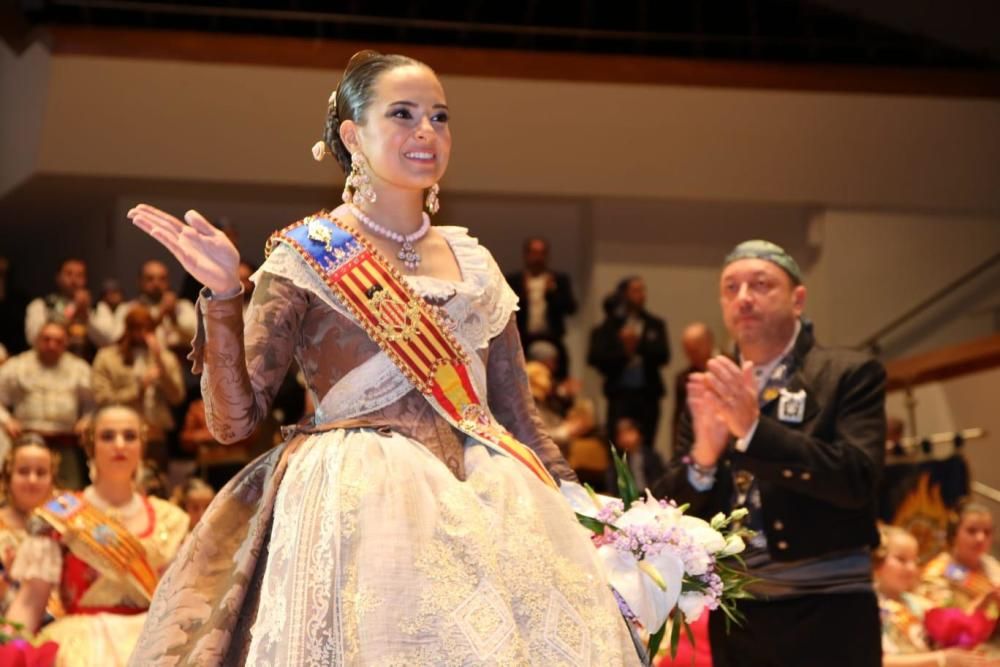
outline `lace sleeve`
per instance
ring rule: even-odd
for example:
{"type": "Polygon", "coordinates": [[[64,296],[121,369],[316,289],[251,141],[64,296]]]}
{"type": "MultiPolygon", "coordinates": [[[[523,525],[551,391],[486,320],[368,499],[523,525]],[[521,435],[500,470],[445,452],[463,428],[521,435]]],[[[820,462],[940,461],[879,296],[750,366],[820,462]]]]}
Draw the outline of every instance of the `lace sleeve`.
{"type": "Polygon", "coordinates": [[[500,335],[490,341],[487,364],[488,400],[490,409],[497,419],[519,440],[533,449],[551,474],[558,479],[577,481],[577,476],[563,458],[557,446],[546,433],[530,392],[527,376],[524,369],[525,363],[515,320],[512,316],[500,335]]]}
{"type": "Polygon", "coordinates": [[[40,535],[30,535],[20,544],[11,568],[11,578],[17,582],[35,579],[54,585],[60,582],[62,570],[62,551],[60,545],[51,537],[40,535]]]}
{"type": "Polygon", "coordinates": [[[241,298],[210,299],[203,294],[198,303],[198,328],[191,357],[194,362],[195,372],[202,371],[201,383],[208,427],[215,438],[224,443],[236,442],[251,436],[257,426],[264,418],[292,360],[301,323],[308,305],[308,294],[285,279],[269,273],[261,273],[244,323],[241,298]]]}

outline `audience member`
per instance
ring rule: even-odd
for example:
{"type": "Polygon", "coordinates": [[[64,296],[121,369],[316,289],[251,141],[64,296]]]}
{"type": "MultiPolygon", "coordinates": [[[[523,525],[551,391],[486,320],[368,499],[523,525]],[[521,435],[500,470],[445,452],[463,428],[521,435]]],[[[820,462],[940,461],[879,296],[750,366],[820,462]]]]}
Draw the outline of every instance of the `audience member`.
{"type": "Polygon", "coordinates": [[[960,502],[949,518],[946,535],[948,548],[925,565],[922,577],[921,592],[939,606],[957,607],[967,612],[982,609],[992,621],[996,621],[1000,611],[1000,562],[989,553],[993,538],[993,517],[987,507],[966,498],[960,502]]]}
{"type": "Polygon", "coordinates": [[[919,580],[918,545],[915,537],[901,528],[893,526],[883,526],[881,545],[873,552],[874,580],[879,603],[882,633],[883,667],[959,667],[986,666],[995,667],[1000,664],[1000,660],[991,659],[967,649],[953,648],[934,650],[925,628],[925,615],[932,607],[931,601],[914,592],[919,580]]]}
{"type": "Polygon", "coordinates": [[[180,365],[175,355],[169,349],[163,349],[161,341],[154,333],[156,324],[149,310],[141,305],[132,305],[125,319],[125,331],[118,343],[101,349],[94,360],[93,373],[94,394],[98,405],[119,404],[131,407],[144,417],[149,427],[147,457],[155,461],[162,471],[167,465],[166,435],[175,425],[170,406],[181,402],[185,395],[180,365]]]}
{"type": "Polygon", "coordinates": [[[200,478],[195,477],[189,479],[186,483],[179,487],[174,499],[175,503],[188,514],[190,521],[190,530],[194,529],[215,496],[215,489],[200,478]]]}
{"type": "Polygon", "coordinates": [[[118,281],[113,279],[107,279],[102,285],[102,289],[97,306],[99,308],[105,308],[114,314],[125,300],[123,291],[118,281]]]}
{"type": "Polygon", "coordinates": [[[117,311],[119,326],[117,330],[120,334],[124,329],[124,319],[136,305],[142,305],[147,309],[153,321],[155,332],[162,346],[182,356],[186,356],[195,333],[196,323],[196,312],[193,304],[190,300],[178,297],[170,288],[168,267],[160,261],[150,260],[142,265],[139,280],[139,297],[135,300],[121,305],[117,311]]]}
{"type": "MultiPolygon", "coordinates": [[[[612,434],[612,441],[616,447],[619,455],[624,457],[638,489],[643,490],[651,487],[663,476],[665,469],[662,458],[654,447],[645,445],[642,432],[635,420],[624,416],[616,422],[612,434]]],[[[608,487],[613,493],[617,493],[616,472],[612,466],[608,471],[608,487]]]]}
{"type": "Polygon", "coordinates": [[[72,650],[70,664],[91,665],[126,664],[145,619],[145,611],[161,574],[174,556],[188,529],[188,516],[172,503],[140,494],[134,488],[135,477],[142,458],[144,428],[141,416],[129,407],[109,406],[97,410],[85,441],[94,471],[94,483],[81,492],[65,494],[35,511],[45,528],[25,539],[15,557],[12,576],[21,586],[7,616],[12,621],[22,623],[30,633],[38,630],[50,592],[57,589],[67,614],[46,626],[37,636],[38,642],[55,641],[62,651],[72,650]]]}
{"type": "Polygon", "coordinates": [[[748,572],[756,580],[748,587],[757,599],[737,602],[746,622],[726,628],[726,615],[713,613],[708,619],[715,666],[750,665],[872,666],[881,664],[878,606],[872,585],[870,549],[878,544],[874,500],[885,453],[884,370],[879,362],[855,351],[826,349],[815,343],[811,325],[802,319],[806,294],[798,264],[778,246],[763,240],[741,243],[726,257],[720,280],[720,300],[724,323],[738,346],[736,361],[719,355],[708,362],[706,372],[690,375],[687,400],[690,414],[681,418],[678,443],[667,475],[654,491],[691,506],[689,512],[704,519],[745,505],[750,512],[744,524],[757,531],[743,556],[748,572]]]}
{"type": "Polygon", "coordinates": [[[655,441],[660,415],[661,400],[666,393],[660,370],[671,359],[665,321],[646,312],[646,285],[641,277],[631,277],[622,280],[616,291],[604,303],[606,318],[591,334],[587,361],[604,376],[604,393],[608,403],[607,426],[611,429],[622,417],[629,417],[637,423],[642,433],[645,445],[650,448],[655,441]]]}
{"type": "Polygon", "coordinates": [[[568,356],[563,340],[566,329],[565,319],[576,312],[577,306],[572,290],[570,279],[567,274],[549,269],[549,243],[544,239],[535,237],[526,240],[523,247],[524,269],[507,275],[507,280],[519,299],[519,309],[516,316],[518,329],[525,349],[534,341],[543,340],[551,342],[559,352],[559,361],[555,370],[555,378],[560,381],[568,375],[568,356]]]}
{"type": "Polygon", "coordinates": [[[580,395],[581,383],[575,378],[567,378],[557,383],[554,375],[560,357],[557,348],[549,341],[534,341],[527,351],[527,373],[532,394],[547,433],[560,448],[569,465],[577,474],[581,483],[588,483],[597,490],[604,490],[606,472],[610,464],[606,439],[597,426],[594,402],[580,395]]]}
{"type": "Polygon", "coordinates": [[[719,352],[715,349],[714,336],[708,325],[702,322],[693,322],[684,329],[681,340],[683,351],[688,362],[688,366],[677,374],[674,384],[674,396],[675,406],[673,414],[671,433],[671,445],[676,446],[678,434],[678,426],[681,415],[686,409],[687,385],[688,379],[693,373],[705,371],[708,360],[719,352]]]}
{"type": "Polygon", "coordinates": [[[81,358],[92,359],[94,350],[113,341],[115,336],[115,323],[110,311],[98,311],[93,306],[90,292],[87,288],[87,267],[85,262],[78,258],[67,258],[62,261],[55,277],[56,290],[44,297],[36,298],[28,305],[25,316],[25,335],[27,340],[34,341],[45,322],[54,321],[64,325],[68,335],[68,349],[81,358]]]}
{"type": "Polygon", "coordinates": [[[41,327],[34,342],[34,348],[14,357],[0,367],[0,421],[9,437],[15,439],[25,432],[34,432],[42,434],[50,446],[60,454],[59,485],[65,488],[79,489],[85,485],[87,478],[84,456],[79,447],[79,432],[84,424],[84,417],[94,406],[91,370],[86,362],[67,352],[67,334],[64,324],[50,321],[41,327]]]}
{"type": "Polygon", "coordinates": [[[50,450],[41,435],[28,432],[16,440],[8,456],[4,458],[0,477],[1,495],[3,504],[0,508],[0,618],[5,615],[17,592],[17,583],[9,576],[19,546],[27,536],[27,522],[33,510],[52,497],[58,457],[50,450]]]}

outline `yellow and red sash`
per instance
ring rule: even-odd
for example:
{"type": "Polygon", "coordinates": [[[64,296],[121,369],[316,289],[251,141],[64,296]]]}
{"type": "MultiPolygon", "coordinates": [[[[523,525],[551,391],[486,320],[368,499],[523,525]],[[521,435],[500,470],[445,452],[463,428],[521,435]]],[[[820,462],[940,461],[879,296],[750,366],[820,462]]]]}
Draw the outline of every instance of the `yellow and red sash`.
{"type": "Polygon", "coordinates": [[[103,575],[115,580],[127,580],[148,602],[152,599],[158,580],[156,572],[148,562],[146,551],[138,539],[119,522],[100,511],[77,494],[65,493],[36,508],[35,513],[61,535],[66,546],[75,554],[103,575]]]}
{"type": "Polygon", "coordinates": [[[456,428],[494,451],[514,458],[529,468],[541,481],[556,489],[556,483],[533,450],[515,438],[496,422],[477,394],[470,376],[468,356],[444,322],[442,309],[431,306],[410,289],[398,272],[364,238],[340,227],[323,213],[303,219],[274,234],[268,242],[266,253],[278,242],[284,242],[293,249],[320,275],[339,301],[343,303],[370,337],[444,419],[456,428]]]}

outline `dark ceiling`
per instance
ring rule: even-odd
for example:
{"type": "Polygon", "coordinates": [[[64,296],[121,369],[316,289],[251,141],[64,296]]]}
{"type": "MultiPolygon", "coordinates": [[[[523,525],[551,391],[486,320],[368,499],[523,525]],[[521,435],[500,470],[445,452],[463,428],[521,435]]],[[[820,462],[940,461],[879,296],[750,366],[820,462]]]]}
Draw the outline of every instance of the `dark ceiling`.
{"type": "MultiPolygon", "coordinates": [[[[866,66],[937,67],[971,70],[994,70],[1000,68],[995,49],[934,33],[935,17],[912,15],[918,7],[923,11],[934,4],[914,0],[882,14],[843,7],[829,1],[795,2],[784,0],[636,0],[557,2],[514,0],[453,3],[419,1],[349,2],[234,0],[220,2],[116,0],[20,0],[14,4],[20,23],[27,28],[61,25],[195,31],[525,50],[649,55],[684,58],[866,66]]],[[[937,2],[938,11],[962,12],[962,2],[937,2]]],[[[991,17],[963,16],[968,24],[996,23],[998,11],[991,17]]]]}

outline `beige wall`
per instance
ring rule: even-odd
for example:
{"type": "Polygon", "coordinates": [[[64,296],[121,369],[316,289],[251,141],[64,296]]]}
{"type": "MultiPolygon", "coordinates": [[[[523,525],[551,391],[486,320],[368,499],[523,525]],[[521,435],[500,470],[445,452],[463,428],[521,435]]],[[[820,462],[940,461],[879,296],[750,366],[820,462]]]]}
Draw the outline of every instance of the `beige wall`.
{"type": "Polygon", "coordinates": [[[47,96],[51,86],[49,70],[51,59],[46,49],[38,43],[28,49],[19,57],[14,55],[4,43],[0,40],[0,197],[34,174],[37,167],[38,154],[46,120],[47,96]]]}
{"type": "MultiPolygon", "coordinates": [[[[1000,103],[987,99],[936,98],[480,78],[448,76],[443,78],[454,113],[455,153],[446,186],[459,192],[577,196],[648,197],[862,207],[1000,211],[1000,193],[993,178],[1000,163],[1000,103]]],[[[325,103],[339,71],[62,55],[52,57],[46,76],[9,54],[0,63],[6,72],[16,69],[46,90],[46,112],[37,169],[43,173],[267,184],[322,184],[339,177],[332,164],[314,165],[308,149],[321,133],[325,103]]]]}

